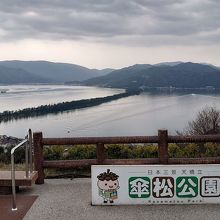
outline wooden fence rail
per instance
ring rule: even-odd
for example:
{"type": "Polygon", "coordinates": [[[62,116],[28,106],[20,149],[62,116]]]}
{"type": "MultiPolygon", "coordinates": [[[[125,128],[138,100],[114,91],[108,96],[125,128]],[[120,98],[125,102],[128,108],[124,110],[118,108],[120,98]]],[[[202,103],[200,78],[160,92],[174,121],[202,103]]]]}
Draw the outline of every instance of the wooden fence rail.
{"type": "Polygon", "coordinates": [[[43,184],[45,176],[44,173],[44,168],[67,168],[88,167],[92,165],[100,164],[115,165],[132,165],[155,164],[220,164],[220,157],[198,158],[169,158],[168,151],[168,143],[195,143],[216,142],[220,142],[220,135],[212,135],[190,136],[168,136],[168,130],[158,130],[158,136],[145,136],[111,137],[89,137],[67,138],[43,138],[42,132],[36,132],[33,134],[34,150],[34,162],[35,168],[38,172],[38,178],[36,182],[38,184],[43,184]],[[43,147],[46,145],[66,145],[64,146],[73,145],[78,145],[82,144],[96,144],[96,151],[97,159],[71,160],[58,160],[50,161],[44,160],[43,153],[43,147]],[[158,143],[158,158],[130,159],[110,159],[106,158],[105,151],[105,144],[135,144],[138,143],[158,143]]]}

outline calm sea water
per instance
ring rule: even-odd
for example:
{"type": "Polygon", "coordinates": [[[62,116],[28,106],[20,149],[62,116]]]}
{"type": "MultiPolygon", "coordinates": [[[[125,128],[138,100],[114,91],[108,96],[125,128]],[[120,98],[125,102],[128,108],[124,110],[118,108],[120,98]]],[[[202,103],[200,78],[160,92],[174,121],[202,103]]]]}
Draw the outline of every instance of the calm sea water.
{"type": "Polygon", "coordinates": [[[85,99],[106,96],[114,94],[119,93],[124,90],[111,89],[105,88],[106,89],[94,87],[73,86],[57,85],[14,85],[12,86],[0,86],[0,90],[7,89],[7,93],[0,94],[0,112],[7,110],[14,110],[21,109],[29,107],[35,107],[41,105],[52,104],[61,102],[66,101],[85,99]]]}
{"type": "MultiPolygon", "coordinates": [[[[109,136],[132,135],[156,135],[158,129],[164,128],[168,129],[170,134],[175,134],[175,131],[184,129],[188,121],[193,119],[198,111],[208,105],[214,105],[220,109],[220,94],[208,94],[204,95],[198,94],[185,94],[179,95],[175,94],[169,95],[150,95],[148,92],[143,94],[122,99],[98,106],[76,111],[70,111],[54,115],[50,115],[36,118],[23,119],[0,124],[0,134],[10,135],[20,137],[24,137],[25,132],[29,127],[34,131],[42,131],[45,137],[63,137],[86,136],[109,136]]],[[[40,104],[56,103],[61,101],[74,100],[86,98],[99,97],[114,94],[120,92],[120,90],[89,87],[63,86],[56,85],[50,86],[41,86],[12,86],[8,92],[0,95],[0,103],[1,101],[0,111],[5,110],[19,109],[26,107],[36,106],[40,104]]]]}

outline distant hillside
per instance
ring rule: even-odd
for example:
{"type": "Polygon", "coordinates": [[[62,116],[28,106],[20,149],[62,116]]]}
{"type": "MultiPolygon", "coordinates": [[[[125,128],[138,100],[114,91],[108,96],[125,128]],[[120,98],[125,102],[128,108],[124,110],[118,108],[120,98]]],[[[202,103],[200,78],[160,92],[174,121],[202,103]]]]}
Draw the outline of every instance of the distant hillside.
{"type": "Polygon", "coordinates": [[[73,82],[77,83],[81,82],[85,85],[94,86],[113,87],[117,88],[134,89],[148,87],[164,87],[193,88],[197,88],[209,86],[213,86],[216,88],[220,88],[220,70],[219,68],[209,64],[201,64],[188,62],[187,64],[180,61],[160,63],[155,65],[145,64],[138,64],[117,70],[109,69],[98,70],[96,69],[89,69],[78,65],[63,63],[56,63],[44,61],[0,61],[0,84],[34,83],[62,83],[67,82],[71,84],[73,82]]]}
{"type": "Polygon", "coordinates": [[[41,77],[37,76],[26,71],[22,69],[13,68],[3,67],[5,66],[0,66],[0,84],[11,84],[28,83],[48,83],[49,81],[48,79],[41,77]]]}
{"type": "Polygon", "coordinates": [[[133,89],[147,87],[169,87],[171,86],[181,88],[197,88],[209,86],[213,86],[216,88],[220,88],[220,70],[209,65],[206,65],[188,62],[189,63],[180,63],[176,65],[153,65],[136,65],[126,68],[119,70],[114,71],[107,75],[102,77],[98,77],[85,81],[85,85],[94,86],[102,86],[120,88],[133,89]]]}
{"type": "Polygon", "coordinates": [[[99,76],[102,76],[112,71],[112,69],[96,70],[98,69],[89,69],[78,65],[72,64],[62,63],[58,63],[43,61],[0,61],[0,65],[3,66],[11,68],[16,68],[23,69],[23,70],[35,75],[37,77],[50,79],[48,80],[52,83],[55,82],[64,83],[62,82],[73,81],[80,81],[99,76]]]}
{"type": "Polygon", "coordinates": [[[144,71],[152,67],[152,65],[146,64],[137,64],[132,66],[123,68],[118,70],[113,71],[105,76],[93,78],[84,82],[87,85],[93,85],[111,87],[123,88],[127,88],[128,84],[132,83],[137,77],[138,79],[138,75],[144,71]]]}

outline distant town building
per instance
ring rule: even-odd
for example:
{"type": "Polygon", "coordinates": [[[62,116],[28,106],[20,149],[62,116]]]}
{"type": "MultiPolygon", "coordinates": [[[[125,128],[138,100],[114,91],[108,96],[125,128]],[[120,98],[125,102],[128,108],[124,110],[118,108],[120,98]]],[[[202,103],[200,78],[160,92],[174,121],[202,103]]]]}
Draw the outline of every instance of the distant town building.
{"type": "Polygon", "coordinates": [[[213,86],[206,86],[206,88],[205,86],[206,90],[211,91],[215,90],[215,87],[213,86]]]}
{"type": "Polygon", "coordinates": [[[158,90],[163,91],[173,91],[177,88],[176,87],[170,86],[168,87],[157,87],[158,90]]]}

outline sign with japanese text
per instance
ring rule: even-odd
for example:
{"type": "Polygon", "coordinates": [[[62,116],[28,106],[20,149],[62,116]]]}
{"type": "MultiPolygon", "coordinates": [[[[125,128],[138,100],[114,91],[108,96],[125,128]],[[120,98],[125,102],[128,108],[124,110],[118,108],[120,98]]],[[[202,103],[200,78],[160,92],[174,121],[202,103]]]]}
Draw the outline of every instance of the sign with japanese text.
{"type": "Polygon", "coordinates": [[[220,203],[220,165],[207,165],[201,164],[203,165],[115,165],[92,165],[92,205],[109,205],[132,204],[188,204],[211,203],[220,203]]]}

